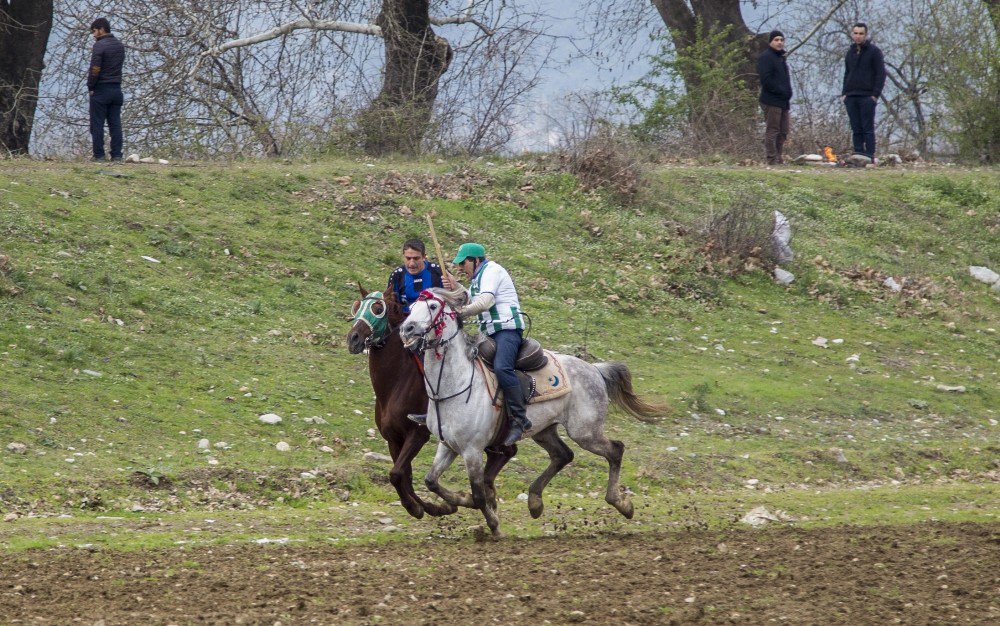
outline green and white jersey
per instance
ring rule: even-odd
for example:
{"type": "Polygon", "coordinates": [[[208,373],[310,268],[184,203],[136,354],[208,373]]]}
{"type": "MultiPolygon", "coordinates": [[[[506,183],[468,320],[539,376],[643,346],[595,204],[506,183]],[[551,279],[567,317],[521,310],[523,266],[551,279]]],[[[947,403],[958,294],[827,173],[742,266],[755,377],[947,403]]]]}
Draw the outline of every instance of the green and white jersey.
{"type": "Polygon", "coordinates": [[[525,325],[522,316],[517,293],[513,282],[508,272],[500,265],[491,261],[485,261],[478,269],[472,279],[469,291],[470,299],[474,299],[479,293],[490,293],[494,296],[495,302],[491,308],[478,315],[480,331],[491,335],[501,330],[524,329],[525,325]]]}

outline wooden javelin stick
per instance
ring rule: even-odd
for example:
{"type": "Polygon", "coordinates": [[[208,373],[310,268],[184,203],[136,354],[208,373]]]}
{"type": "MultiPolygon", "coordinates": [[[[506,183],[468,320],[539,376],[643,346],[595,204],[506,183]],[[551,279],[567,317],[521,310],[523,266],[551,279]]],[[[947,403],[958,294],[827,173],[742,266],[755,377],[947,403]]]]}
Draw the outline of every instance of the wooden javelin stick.
{"type": "Polygon", "coordinates": [[[448,270],[446,265],[446,261],[436,234],[432,220],[432,214],[429,213],[424,215],[428,224],[434,248],[443,272],[445,272],[454,282],[454,278],[448,270]]]}

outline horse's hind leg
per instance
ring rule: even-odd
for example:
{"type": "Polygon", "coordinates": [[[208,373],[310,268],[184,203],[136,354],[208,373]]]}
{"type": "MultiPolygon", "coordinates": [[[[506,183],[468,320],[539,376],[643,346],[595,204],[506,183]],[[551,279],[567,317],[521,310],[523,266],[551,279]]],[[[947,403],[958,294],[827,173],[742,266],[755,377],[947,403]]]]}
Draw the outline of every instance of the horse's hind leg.
{"type": "Polygon", "coordinates": [[[495,506],[487,494],[482,457],[482,451],[476,450],[467,450],[463,455],[469,477],[473,500],[477,508],[481,510],[493,537],[499,537],[499,520],[495,506]]]}
{"type": "Polygon", "coordinates": [[[444,487],[439,482],[440,476],[453,462],[457,454],[443,443],[439,443],[435,458],[431,468],[425,478],[425,484],[429,490],[439,496],[448,503],[454,506],[460,506],[468,508],[478,508],[470,494],[455,493],[444,487]]]}
{"type": "Polygon", "coordinates": [[[557,433],[558,424],[553,424],[536,434],[533,438],[540,446],[548,452],[550,459],[550,463],[544,471],[532,484],[529,489],[528,506],[531,516],[536,519],[541,516],[544,508],[542,497],[542,492],[549,482],[559,471],[573,460],[574,456],[573,452],[562,440],[557,433]]]}
{"type": "Polygon", "coordinates": [[[620,441],[608,439],[602,432],[594,433],[575,433],[571,430],[569,433],[573,440],[583,448],[607,459],[609,466],[609,478],[605,500],[619,511],[626,519],[631,519],[634,514],[634,508],[628,496],[619,492],[618,485],[622,459],[624,452],[624,444],[620,441]]]}

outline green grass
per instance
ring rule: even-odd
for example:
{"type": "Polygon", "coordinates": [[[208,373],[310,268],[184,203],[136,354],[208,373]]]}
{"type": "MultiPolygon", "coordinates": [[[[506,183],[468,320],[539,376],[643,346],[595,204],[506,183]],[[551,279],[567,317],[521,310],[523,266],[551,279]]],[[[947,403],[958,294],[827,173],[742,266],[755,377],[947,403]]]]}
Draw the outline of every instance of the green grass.
{"type": "MultiPolygon", "coordinates": [[[[1000,177],[995,170],[807,171],[674,167],[657,172],[639,204],[626,209],[576,187],[571,177],[520,163],[344,162],[253,163],[124,169],[129,178],[110,177],[89,166],[12,161],[0,165],[0,254],[9,256],[0,277],[0,510],[50,517],[19,520],[0,543],[11,549],[62,542],[57,514],[126,516],[137,503],[174,518],[221,512],[273,519],[352,501],[364,510],[383,510],[395,500],[383,465],[360,460],[366,449],[386,453],[383,440],[371,437],[373,402],[365,357],[348,355],[343,339],[356,281],[380,289],[409,235],[426,236],[423,215],[432,210],[445,251],[476,238],[512,272],[533,321],[532,335],[554,349],[628,362],[640,393],[670,406],[668,418],[650,425],[614,415],[607,430],[627,445],[623,481],[651,506],[632,523],[613,521],[622,530],[669,527],[668,503],[692,497],[707,524],[729,524],[744,502],[757,497],[779,508],[795,505],[833,523],[905,522],[920,514],[871,502],[859,491],[843,509],[825,495],[900,482],[899,493],[929,500],[933,516],[988,520],[979,502],[996,505],[1000,431],[1000,297],[967,275],[969,264],[1000,268],[1000,177]],[[760,270],[731,277],[707,260],[690,234],[705,216],[749,192],[793,221],[796,283],[782,288],[760,270]],[[898,296],[879,286],[888,275],[917,286],[898,296]],[[271,427],[256,419],[269,411],[284,417],[271,427]],[[971,500],[968,508],[951,506],[949,492],[971,500]],[[29,446],[23,456],[5,450],[15,440],[29,446]],[[201,437],[229,446],[199,451],[201,437]],[[939,392],[938,385],[964,385],[965,393],[939,392]],[[819,335],[832,341],[825,350],[811,343],[819,335]],[[276,452],[277,441],[289,442],[292,452],[276,452]],[[304,471],[319,472],[322,480],[300,478],[304,471]]],[[[548,494],[600,492],[607,474],[604,461],[577,449],[576,462],[555,479],[548,494]]],[[[500,480],[507,510],[545,464],[544,453],[529,443],[500,480]]],[[[544,518],[535,526],[517,523],[517,533],[544,533],[544,518]]],[[[181,531],[169,530],[149,543],[169,545],[181,531]]],[[[430,466],[430,449],[417,460],[417,477],[430,466]]],[[[456,466],[447,480],[460,485],[464,474],[456,466]]],[[[440,522],[412,521],[415,530],[440,522]]]]}

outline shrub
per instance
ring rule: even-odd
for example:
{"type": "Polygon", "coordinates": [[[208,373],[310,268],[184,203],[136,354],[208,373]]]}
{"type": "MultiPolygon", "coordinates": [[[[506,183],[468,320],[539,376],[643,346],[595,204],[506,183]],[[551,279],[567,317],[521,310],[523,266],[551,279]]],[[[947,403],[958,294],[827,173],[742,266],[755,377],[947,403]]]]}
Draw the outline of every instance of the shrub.
{"type": "Polygon", "coordinates": [[[741,271],[754,269],[757,265],[774,266],[776,261],[771,238],[774,228],[774,212],[766,204],[764,199],[748,190],[740,190],[727,210],[721,214],[710,212],[706,217],[700,231],[704,239],[704,249],[715,259],[726,265],[728,270],[737,273],[741,271]]]}

